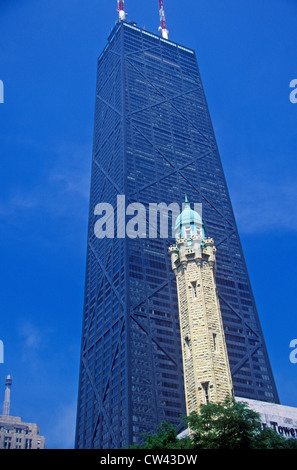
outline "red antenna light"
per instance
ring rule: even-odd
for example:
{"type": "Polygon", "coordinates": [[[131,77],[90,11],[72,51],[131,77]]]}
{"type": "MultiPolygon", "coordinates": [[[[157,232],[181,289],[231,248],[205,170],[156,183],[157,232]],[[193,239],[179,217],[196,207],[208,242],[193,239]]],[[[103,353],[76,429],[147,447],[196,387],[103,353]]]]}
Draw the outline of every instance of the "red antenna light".
{"type": "Polygon", "coordinates": [[[158,0],[159,4],[160,22],[159,32],[160,31],[163,38],[168,39],[168,34],[169,32],[166,27],[165,14],[163,0],[158,0]]]}
{"type": "Polygon", "coordinates": [[[127,16],[125,10],[124,0],[117,0],[118,6],[117,10],[119,13],[119,21],[125,21],[127,16]]]}

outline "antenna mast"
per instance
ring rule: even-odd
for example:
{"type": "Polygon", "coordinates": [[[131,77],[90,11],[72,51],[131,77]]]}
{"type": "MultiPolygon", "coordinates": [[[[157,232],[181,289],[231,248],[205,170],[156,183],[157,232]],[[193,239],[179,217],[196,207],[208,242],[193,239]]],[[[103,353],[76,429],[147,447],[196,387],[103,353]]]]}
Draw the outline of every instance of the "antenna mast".
{"type": "Polygon", "coordinates": [[[125,21],[127,16],[125,10],[124,0],[117,0],[118,6],[117,10],[119,14],[119,21],[125,21]]]}
{"type": "Polygon", "coordinates": [[[160,25],[159,30],[161,33],[162,38],[167,39],[168,39],[168,34],[169,32],[166,27],[165,15],[164,8],[163,0],[158,0],[159,4],[160,21],[160,25]]]}

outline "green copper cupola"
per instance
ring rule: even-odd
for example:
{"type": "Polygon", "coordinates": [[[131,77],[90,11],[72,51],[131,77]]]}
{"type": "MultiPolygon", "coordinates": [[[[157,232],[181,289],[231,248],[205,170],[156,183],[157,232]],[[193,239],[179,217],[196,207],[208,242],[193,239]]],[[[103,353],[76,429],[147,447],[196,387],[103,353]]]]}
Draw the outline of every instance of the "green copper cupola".
{"type": "Polygon", "coordinates": [[[180,238],[186,238],[189,242],[193,236],[200,236],[203,242],[205,236],[205,232],[203,223],[201,215],[196,211],[192,209],[188,200],[187,196],[185,196],[185,201],[183,205],[183,209],[180,215],[176,218],[174,233],[175,231],[175,238],[176,240],[180,238]]]}

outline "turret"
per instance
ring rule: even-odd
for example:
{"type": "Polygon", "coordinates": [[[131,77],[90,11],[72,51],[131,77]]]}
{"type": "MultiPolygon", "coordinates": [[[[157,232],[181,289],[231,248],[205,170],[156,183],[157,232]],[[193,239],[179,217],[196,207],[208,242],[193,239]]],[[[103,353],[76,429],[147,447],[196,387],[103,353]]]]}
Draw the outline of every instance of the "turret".
{"type": "Polygon", "coordinates": [[[233,394],[233,387],[223,328],[220,308],[215,279],[216,251],[213,239],[206,237],[201,215],[196,211],[191,209],[189,202],[186,198],[183,210],[175,223],[175,244],[169,247],[172,266],[177,282],[177,287],[184,374],[186,403],[188,415],[193,411],[199,412],[200,404],[205,404],[209,401],[218,402],[233,394]]]}

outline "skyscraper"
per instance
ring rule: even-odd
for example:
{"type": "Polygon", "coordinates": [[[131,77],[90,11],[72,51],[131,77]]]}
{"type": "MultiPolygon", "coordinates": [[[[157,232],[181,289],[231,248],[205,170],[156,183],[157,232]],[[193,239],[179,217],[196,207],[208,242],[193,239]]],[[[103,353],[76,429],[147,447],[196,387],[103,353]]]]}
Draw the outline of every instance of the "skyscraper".
{"type": "Polygon", "coordinates": [[[185,414],[185,405],[176,280],[172,271],[168,249],[173,240],[169,238],[126,238],[121,224],[115,224],[114,238],[97,239],[93,229],[98,219],[96,205],[102,202],[109,203],[114,209],[114,222],[121,221],[123,210],[117,204],[119,195],[125,196],[125,204],[140,203],[146,207],[151,203],[182,203],[186,193],[190,201],[202,203],[206,236],[214,239],[217,250],[217,284],[235,396],[277,402],[278,397],[251,287],[197,63],[196,55],[193,50],[142,29],[126,21],[124,15],[111,32],[106,46],[98,59],[94,132],[84,304],[75,447],[80,448],[117,448],[140,442],[143,433],[153,431],[163,419],[179,426],[181,414],[185,414]]]}

